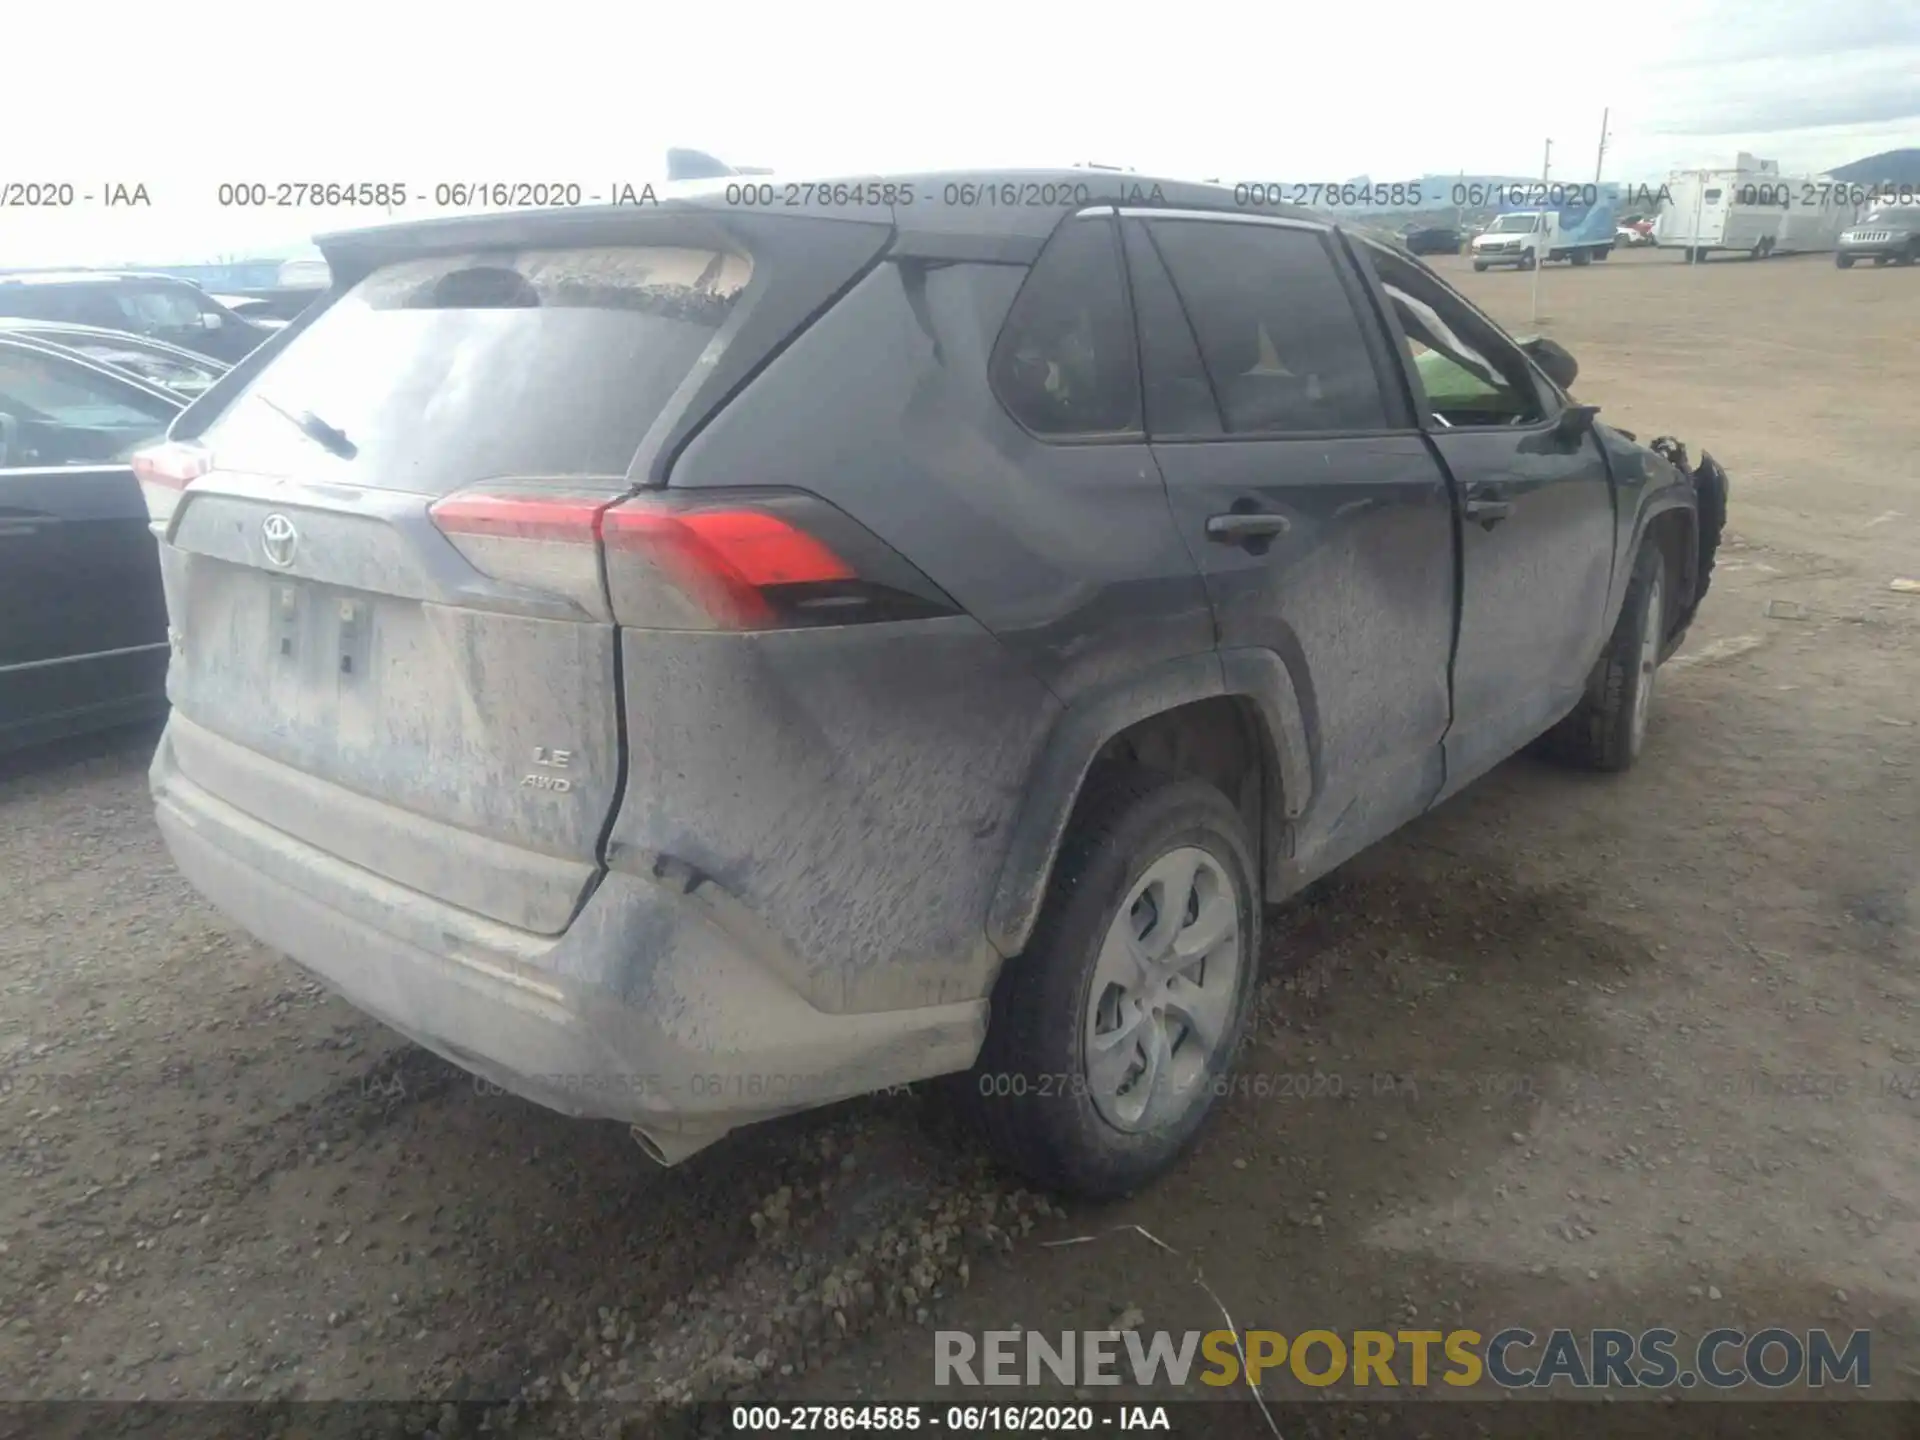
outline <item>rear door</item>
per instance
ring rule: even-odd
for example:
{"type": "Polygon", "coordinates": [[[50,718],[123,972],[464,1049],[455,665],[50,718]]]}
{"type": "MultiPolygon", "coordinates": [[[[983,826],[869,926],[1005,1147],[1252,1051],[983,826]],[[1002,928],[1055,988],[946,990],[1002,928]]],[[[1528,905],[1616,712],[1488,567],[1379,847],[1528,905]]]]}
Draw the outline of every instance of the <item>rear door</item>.
{"type": "Polygon", "coordinates": [[[1461,507],[1462,604],[1453,676],[1454,722],[1447,741],[1448,793],[1533,739],[1572,707],[1585,683],[1602,641],[1616,542],[1613,484],[1600,445],[1590,429],[1564,436],[1557,426],[1567,402],[1498,328],[1425,269],[1377,245],[1356,247],[1376,278],[1432,444],[1453,478],[1461,507]]]}
{"type": "Polygon", "coordinates": [[[626,473],[648,432],[714,357],[753,268],[747,256],[700,248],[630,245],[432,254],[376,267],[262,369],[198,437],[219,464],[182,494],[163,552],[169,603],[182,639],[168,682],[176,716],[168,738],[186,777],[280,831],[390,879],[489,917],[544,934],[563,930],[597,868],[598,842],[617,795],[621,766],[615,645],[596,536],[598,510],[631,489],[626,473]]]}
{"type": "Polygon", "coordinates": [[[1233,216],[1135,214],[1124,220],[1125,242],[1140,328],[1149,434],[1178,522],[1205,574],[1222,650],[1248,649],[1278,656],[1292,674],[1309,729],[1316,793],[1296,839],[1296,856],[1331,864],[1422,810],[1439,789],[1455,594],[1452,512],[1443,474],[1414,425],[1387,345],[1341,244],[1322,226],[1233,216]]]}
{"type": "Polygon", "coordinates": [[[127,460],[133,451],[159,437],[181,407],[75,359],[0,341],[0,735],[159,697],[165,669],[165,618],[158,567],[144,505],[127,460]]]}

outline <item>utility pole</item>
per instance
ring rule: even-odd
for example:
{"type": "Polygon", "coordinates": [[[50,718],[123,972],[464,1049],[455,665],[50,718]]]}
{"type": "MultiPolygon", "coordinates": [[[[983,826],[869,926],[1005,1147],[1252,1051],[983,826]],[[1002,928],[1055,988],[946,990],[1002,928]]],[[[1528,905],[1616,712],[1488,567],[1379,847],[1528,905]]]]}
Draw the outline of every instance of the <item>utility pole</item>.
{"type": "MultiPolygon", "coordinates": [[[[1530,324],[1537,323],[1540,273],[1545,267],[1546,251],[1541,249],[1534,252],[1534,259],[1530,303],[1530,324]]],[[[1552,140],[1549,136],[1545,143],[1542,178],[1542,207],[1549,204],[1544,190],[1550,176],[1552,140]]],[[[1535,221],[1536,227],[1548,223],[1546,217],[1554,212],[1546,209],[1535,221]]]]}
{"type": "Polygon", "coordinates": [[[1601,177],[1608,140],[1608,121],[1610,114],[1610,107],[1603,109],[1603,113],[1598,150],[1596,159],[1595,184],[1599,184],[1601,177]]]}

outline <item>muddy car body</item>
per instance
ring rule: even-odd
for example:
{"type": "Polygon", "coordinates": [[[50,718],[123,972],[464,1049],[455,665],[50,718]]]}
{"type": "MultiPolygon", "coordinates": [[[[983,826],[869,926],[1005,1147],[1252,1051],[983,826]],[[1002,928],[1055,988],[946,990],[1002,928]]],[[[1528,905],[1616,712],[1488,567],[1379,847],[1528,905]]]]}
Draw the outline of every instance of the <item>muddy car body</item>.
{"type": "Polygon", "coordinates": [[[698,183],[647,207],[466,217],[352,233],[323,242],[335,289],[196,403],[144,465],[173,620],[172,717],[151,770],[160,825],[182,871],[224,910],[376,1016],[461,1065],[557,1110],[631,1121],[658,1157],[676,1161],[744,1122],[950,1072],[1002,1155],[1046,1184],[1112,1194],[1157,1173],[1192,1139],[1243,1027],[1263,910],[1540,737],[1581,764],[1623,769],[1640,747],[1654,667],[1680,641],[1706,583],[1725,480],[1709,460],[1693,471],[1601,424],[1498,328],[1416,261],[1299,211],[1247,217],[1224,189],[1071,172],[698,183]]]}

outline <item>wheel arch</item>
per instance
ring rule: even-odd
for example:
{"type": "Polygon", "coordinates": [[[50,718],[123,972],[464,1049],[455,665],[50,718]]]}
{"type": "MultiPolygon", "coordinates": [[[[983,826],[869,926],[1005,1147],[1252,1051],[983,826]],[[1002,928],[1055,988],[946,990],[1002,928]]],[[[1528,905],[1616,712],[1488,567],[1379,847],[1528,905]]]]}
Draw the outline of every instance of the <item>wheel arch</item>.
{"type": "Polygon", "coordinates": [[[1058,718],[1030,774],[987,917],[987,939],[1006,958],[1023,950],[1044,901],[1060,848],[1090,771],[1103,759],[1126,759],[1211,782],[1240,810],[1256,847],[1264,884],[1273,885],[1277,866],[1291,855],[1293,823],[1303,813],[1316,787],[1308,740],[1311,688],[1295,685],[1292,670],[1279,654],[1265,649],[1235,649],[1182,658],[1099,690],[1068,707],[1058,718]]]}

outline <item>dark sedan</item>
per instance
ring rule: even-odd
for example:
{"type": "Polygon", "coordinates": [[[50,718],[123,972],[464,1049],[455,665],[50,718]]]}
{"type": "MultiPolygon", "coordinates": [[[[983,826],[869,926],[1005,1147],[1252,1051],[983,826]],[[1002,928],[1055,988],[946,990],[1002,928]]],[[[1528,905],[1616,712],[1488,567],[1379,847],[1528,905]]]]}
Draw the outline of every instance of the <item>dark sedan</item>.
{"type": "Polygon", "coordinates": [[[1457,228],[1448,226],[1430,226],[1411,229],[1404,233],[1403,242],[1409,252],[1416,255],[1435,254],[1461,254],[1465,244],[1464,233],[1457,228]]]}
{"type": "Polygon", "coordinates": [[[131,373],[136,378],[171,391],[190,401],[211,386],[231,368],[226,362],[152,338],[99,327],[58,322],[0,317],[0,336],[18,338],[71,351],[107,367],[131,373]]]}
{"type": "Polygon", "coordinates": [[[191,283],[171,276],[143,273],[78,271],[0,273],[0,315],[103,327],[160,340],[231,364],[240,360],[274,331],[234,313],[191,283]]]}
{"type": "Polygon", "coordinates": [[[162,711],[169,644],[157,552],[142,495],[129,464],[132,452],[160,438],[186,401],[176,392],[76,352],[0,331],[0,750],[145,718],[162,711]]]}

